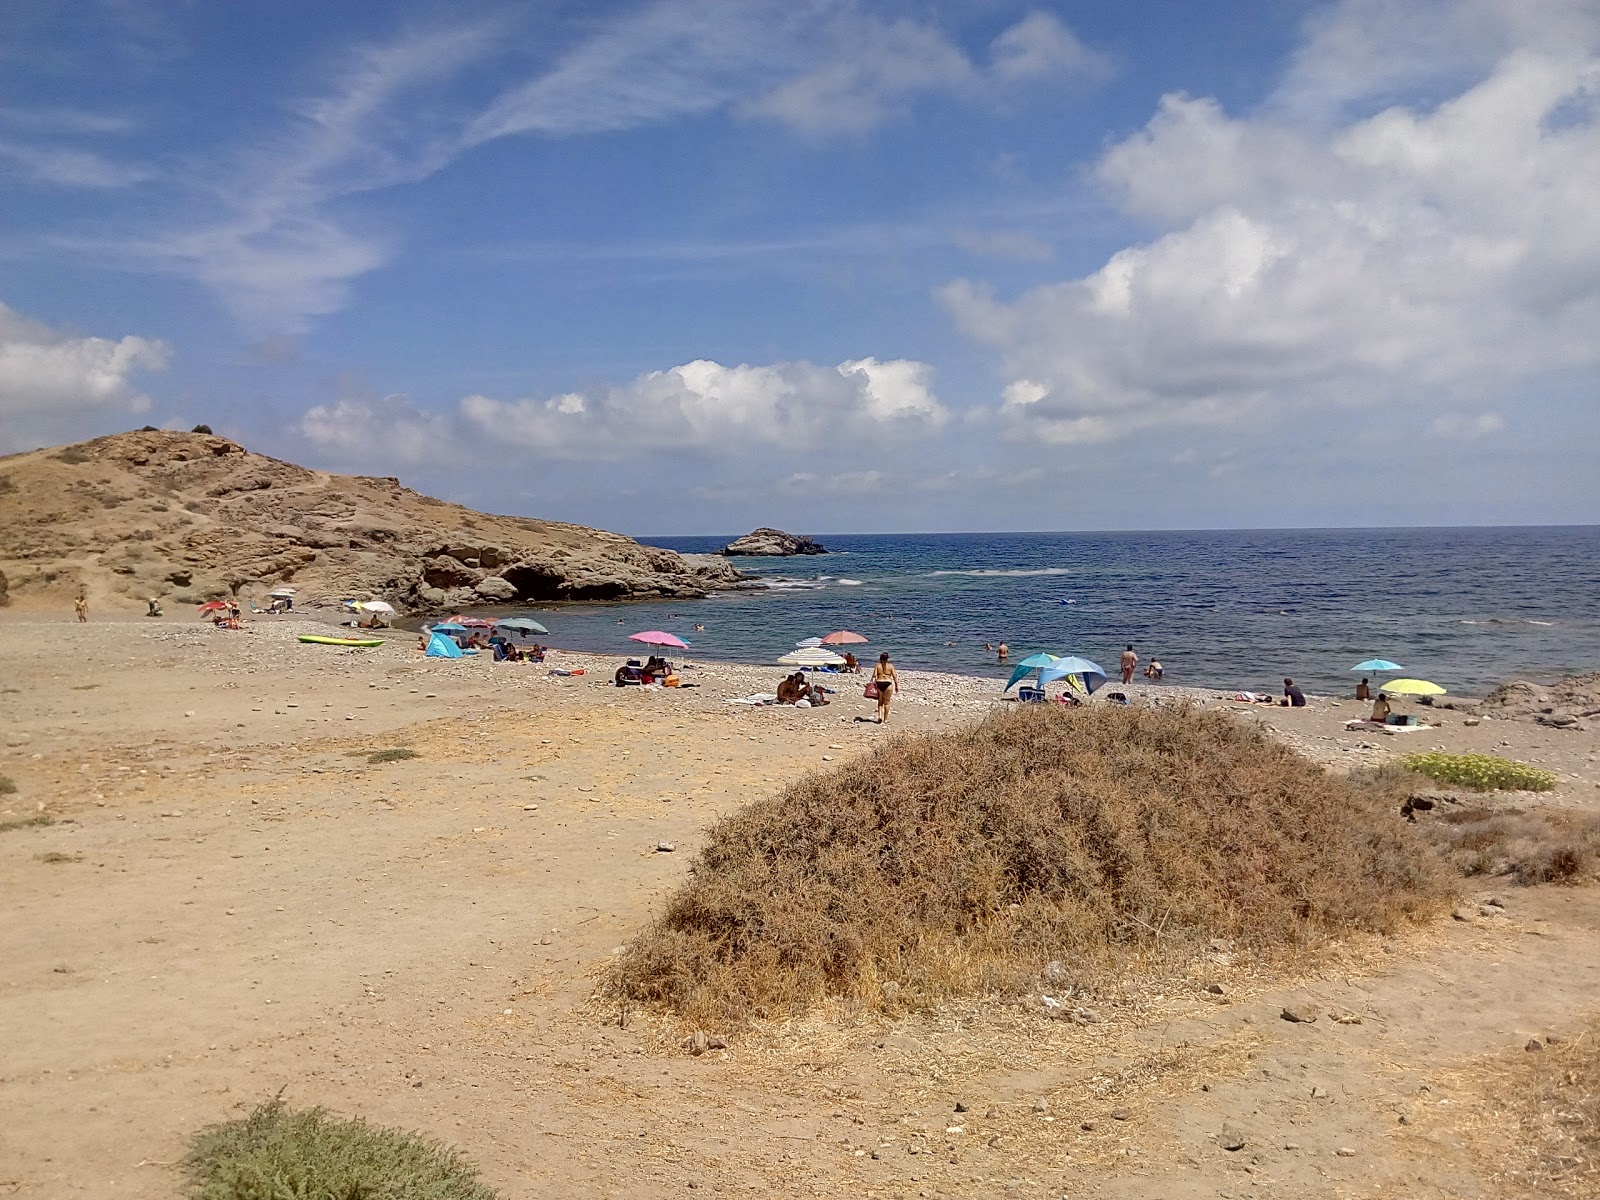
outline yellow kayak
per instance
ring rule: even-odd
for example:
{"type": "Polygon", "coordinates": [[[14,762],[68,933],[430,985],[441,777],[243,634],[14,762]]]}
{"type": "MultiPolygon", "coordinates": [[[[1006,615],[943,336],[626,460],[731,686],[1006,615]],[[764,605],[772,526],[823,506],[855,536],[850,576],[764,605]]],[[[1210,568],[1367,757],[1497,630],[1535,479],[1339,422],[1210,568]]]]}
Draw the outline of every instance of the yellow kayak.
{"type": "Polygon", "coordinates": [[[383,639],[374,639],[352,638],[307,634],[300,634],[297,639],[303,643],[351,647],[375,647],[384,645],[383,639]]]}

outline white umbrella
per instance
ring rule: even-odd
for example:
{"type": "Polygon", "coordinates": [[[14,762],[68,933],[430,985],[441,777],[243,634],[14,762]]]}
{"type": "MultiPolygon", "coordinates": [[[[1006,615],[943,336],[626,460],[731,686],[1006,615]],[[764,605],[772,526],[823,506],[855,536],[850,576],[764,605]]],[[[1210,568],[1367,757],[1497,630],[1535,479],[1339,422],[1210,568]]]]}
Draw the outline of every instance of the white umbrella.
{"type": "Polygon", "coordinates": [[[845,660],[840,656],[825,648],[819,646],[798,649],[782,656],[777,660],[779,664],[806,667],[837,666],[843,664],[845,660]]]}
{"type": "Polygon", "coordinates": [[[295,593],[295,589],[291,587],[280,587],[273,590],[268,593],[269,597],[286,598],[293,597],[295,593]]]}
{"type": "Polygon", "coordinates": [[[823,645],[823,640],[819,637],[812,637],[797,642],[796,647],[802,649],[819,647],[823,645]]]}
{"type": "Polygon", "coordinates": [[[393,614],[396,610],[389,603],[379,600],[372,600],[357,603],[355,607],[364,611],[385,614],[393,614]]]}

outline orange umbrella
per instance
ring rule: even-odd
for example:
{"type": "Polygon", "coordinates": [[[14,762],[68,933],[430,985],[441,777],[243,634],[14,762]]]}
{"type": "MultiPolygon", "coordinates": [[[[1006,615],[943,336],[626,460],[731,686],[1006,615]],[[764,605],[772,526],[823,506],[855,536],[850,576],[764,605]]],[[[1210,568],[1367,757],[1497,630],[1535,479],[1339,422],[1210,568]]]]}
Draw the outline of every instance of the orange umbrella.
{"type": "Polygon", "coordinates": [[[821,639],[822,644],[828,645],[859,644],[868,642],[869,639],[862,635],[848,630],[840,630],[828,634],[821,639]]]}

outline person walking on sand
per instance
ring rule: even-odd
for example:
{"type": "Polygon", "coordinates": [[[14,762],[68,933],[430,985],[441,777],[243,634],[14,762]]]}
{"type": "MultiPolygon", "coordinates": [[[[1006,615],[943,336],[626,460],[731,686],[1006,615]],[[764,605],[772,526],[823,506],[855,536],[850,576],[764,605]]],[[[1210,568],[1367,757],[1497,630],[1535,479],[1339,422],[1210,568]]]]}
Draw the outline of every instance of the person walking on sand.
{"type": "Polygon", "coordinates": [[[882,724],[888,721],[891,702],[898,686],[897,672],[891,662],[889,652],[881,652],[873,673],[872,682],[876,690],[877,708],[877,723],[882,724]]]}
{"type": "Polygon", "coordinates": [[[1121,655],[1120,660],[1121,682],[1125,685],[1130,684],[1139,663],[1139,657],[1130,643],[1121,655]]]}
{"type": "Polygon", "coordinates": [[[85,593],[80,592],[74,602],[74,608],[76,619],[79,623],[83,623],[87,622],[88,600],[85,593]]]}

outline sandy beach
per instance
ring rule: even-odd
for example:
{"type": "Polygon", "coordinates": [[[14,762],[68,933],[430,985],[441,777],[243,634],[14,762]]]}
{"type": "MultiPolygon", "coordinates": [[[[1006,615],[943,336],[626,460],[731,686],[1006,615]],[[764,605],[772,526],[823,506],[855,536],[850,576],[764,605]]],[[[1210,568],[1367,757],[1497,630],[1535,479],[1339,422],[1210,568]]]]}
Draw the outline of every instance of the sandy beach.
{"type": "MultiPolygon", "coordinates": [[[[1468,888],[1504,901],[1506,915],[1444,922],[1407,937],[1349,944],[1293,973],[1258,974],[1220,950],[1203,977],[1102,999],[1105,1020],[1084,1028],[1048,1022],[1020,1003],[972,1003],[891,1023],[837,1012],[732,1039],[729,1048],[691,1058],[664,1024],[590,1002],[597,969],[679,883],[710,822],[801,774],[842,762],[900,731],[948,729],[1001,703],[995,681],[908,671],[887,728],[848,676],[834,705],[814,710],[729,705],[728,698],[773,690],[784,668],[705,663],[684,668],[685,689],[614,689],[609,676],[624,657],[554,653],[543,666],[424,659],[400,631],[372,651],[300,644],[294,635],[329,628],[311,617],[260,619],[233,633],[178,615],[156,620],[13,612],[0,616],[0,771],[16,788],[0,798],[6,901],[0,998],[0,1195],[169,1197],[189,1134],[275,1095],[429,1133],[461,1147],[508,1196],[810,1195],[1496,1195],[1485,1068],[1533,1038],[1574,1033],[1600,994],[1599,898],[1592,888],[1468,888]],[[1307,996],[1360,1022],[1296,1025],[1275,1019],[1287,999],[1307,996]],[[1217,1149],[1224,1124],[1249,1130],[1248,1154],[1217,1149]],[[369,762],[385,748],[415,752],[403,761],[369,762]]],[[[1441,713],[1442,727],[1397,738],[1343,729],[1366,706],[1321,696],[1300,710],[1230,704],[1214,692],[1133,686],[1136,703],[1183,698],[1236,710],[1335,770],[1430,748],[1490,750],[1557,771],[1560,786],[1538,804],[1600,807],[1598,735],[1441,713]]]]}

